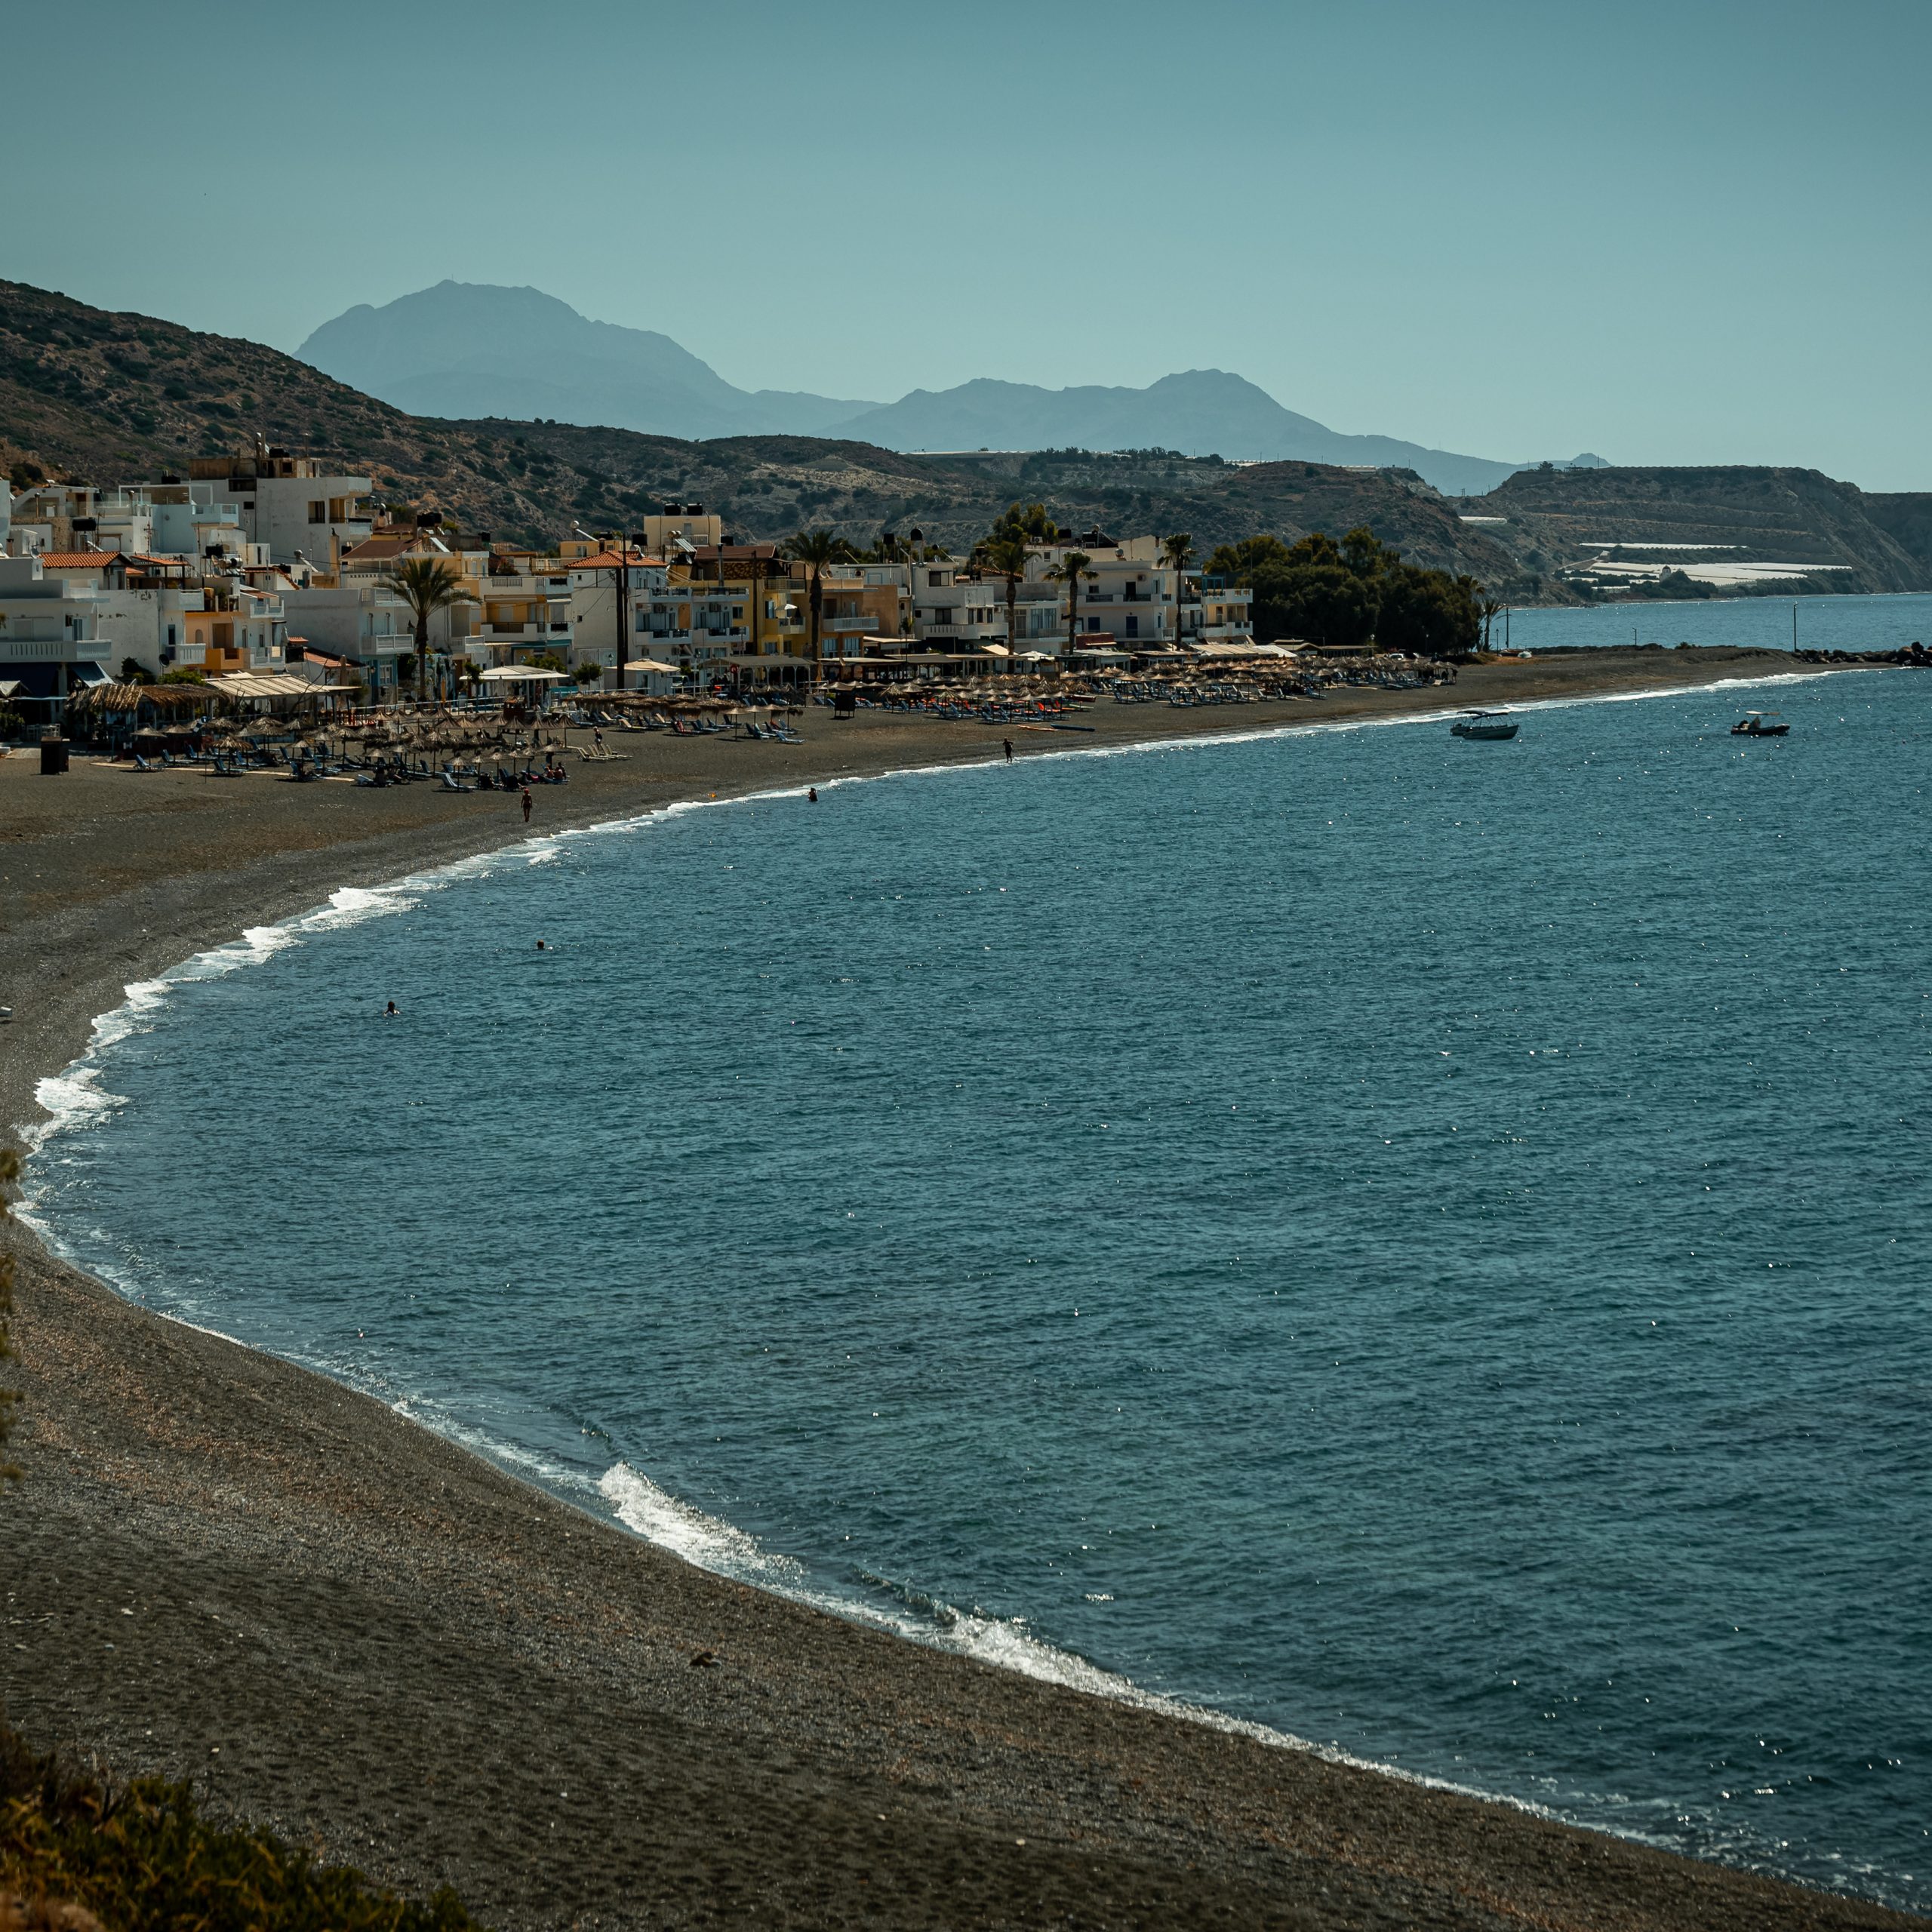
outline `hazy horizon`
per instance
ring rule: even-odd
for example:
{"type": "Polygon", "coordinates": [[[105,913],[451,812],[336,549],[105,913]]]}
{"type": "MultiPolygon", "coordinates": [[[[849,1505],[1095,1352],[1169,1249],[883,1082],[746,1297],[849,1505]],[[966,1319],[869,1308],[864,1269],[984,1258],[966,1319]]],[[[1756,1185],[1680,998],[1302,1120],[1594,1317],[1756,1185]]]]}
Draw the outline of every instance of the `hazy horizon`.
{"type": "MultiPolygon", "coordinates": [[[[0,212],[0,273],[293,352],[331,317],[451,280],[538,287],[590,318],[666,334],[734,385],[886,401],[971,380],[1135,387],[1189,368],[1230,370],[1327,426],[1513,461],[1595,451],[1618,463],[1798,463],[1878,489],[1932,488],[1925,434],[1932,405],[1920,319],[1931,296],[1915,90],[1932,50],[1932,15],[1886,0],[1818,16],[1796,7],[1629,8],[1614,17],[1504,5],[1444,12],[1395,0],[1370,15],[1222,3],[1190,11],[1186,36],[1144,4],[1039,16],[1001,3],[907,19],[864,0],[834,0],[808,40],[780,9],[745,0],[703,14],[591,5],[561,43],[534,11],[503,4],[380,11],[351,0],[324,37],[294,17],[251,20],[223,50],[223,85],[213,92],[194,36],[154,35],[125,0],[108,0],[89,38],[88,139],[50,92],[15,118],[17,163],[58,141],[60,183],[0,212]]],[[[60,71],[72,54],[60,23],[43,13],[9,29],[20,72],[60,71]]]]}

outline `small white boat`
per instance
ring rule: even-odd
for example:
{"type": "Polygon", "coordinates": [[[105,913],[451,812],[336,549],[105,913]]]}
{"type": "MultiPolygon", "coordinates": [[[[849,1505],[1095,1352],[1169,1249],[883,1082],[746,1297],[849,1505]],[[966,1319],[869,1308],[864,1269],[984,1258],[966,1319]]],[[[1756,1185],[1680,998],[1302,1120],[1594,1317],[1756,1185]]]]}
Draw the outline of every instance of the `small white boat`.
{"type": "Polygon", "coordinates": [[[1451,724],[1451,734],[1469,740],[1499,740],[1514,739],[1519,730],[1519,721],[1509,713],[1476,710],[1466,712],[1451,724]]]}

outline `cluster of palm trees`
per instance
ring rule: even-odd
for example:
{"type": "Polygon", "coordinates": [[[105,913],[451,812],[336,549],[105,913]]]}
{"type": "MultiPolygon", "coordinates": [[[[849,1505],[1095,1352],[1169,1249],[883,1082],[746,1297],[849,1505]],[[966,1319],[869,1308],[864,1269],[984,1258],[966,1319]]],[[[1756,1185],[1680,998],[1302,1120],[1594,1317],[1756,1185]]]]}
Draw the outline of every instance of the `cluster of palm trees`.
{"type": "MultiPolygon", "coordinates": [[[[436,613],[477,601],[465,589],[456,567],[445,558],[418,555],[398,559],[385,571],[382,582],[411,613],[414,645],[414,684],[418,702],[423,697],[429,660],[430,621],[436,613]]],[[[861,553],[832,528],[797,531],[781,547],[783,555],[805,568],[808,583],[809,654],[814,681],[821,669],[824,574],[835,567],[862,561],[861,553]]],[[[1044,538],[1017,512],[1017,505],[974,549],[972,562],[1004,581],[1009,649],[1017,636],[1017,608],[1018,588],[1025,580],[1031,554],[1044,538]]],[[[1091,556],[1077,549],[1066,552],[1044,577],[1066,586],[1067,648],[1070,654],[1078,636],[1081,586],[1096,580],[1091,556]]],[[[1191,535],[1180,533],[1163,540],[1163,561],[1176,573],[1177,586],[1195,552],[1191,535]]],[[[897,560],[903,546],[888,532],[879,554],[897,560]]]]}

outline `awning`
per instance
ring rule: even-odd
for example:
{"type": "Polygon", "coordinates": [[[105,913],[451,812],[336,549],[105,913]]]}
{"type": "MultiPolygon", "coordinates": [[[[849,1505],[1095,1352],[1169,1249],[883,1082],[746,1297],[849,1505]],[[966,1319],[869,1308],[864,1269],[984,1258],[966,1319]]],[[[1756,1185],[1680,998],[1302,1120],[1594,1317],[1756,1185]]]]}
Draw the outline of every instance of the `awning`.
{"type": "Polygon", "coordinates": [[[485,669],[480,675],[481,681],[500,682],[515,681],[553,681],[563,680],[567,674],[552,669],[514,665],[506,665],[485,669]]]}
{"type": "Polygon", "coordinates": [[[218,675],[205,680],[208,688],[228,697],[260,698],[299,697],[312,696],[327,688],[288,672],[236,672],[218,675]]]}
{"type": "Polygon", "coordinates": [[[648,659],[627,663],[622,667],[625,672],[639,672],[663,674],[681,675],[680,667],[658,660],[648,659]]]}

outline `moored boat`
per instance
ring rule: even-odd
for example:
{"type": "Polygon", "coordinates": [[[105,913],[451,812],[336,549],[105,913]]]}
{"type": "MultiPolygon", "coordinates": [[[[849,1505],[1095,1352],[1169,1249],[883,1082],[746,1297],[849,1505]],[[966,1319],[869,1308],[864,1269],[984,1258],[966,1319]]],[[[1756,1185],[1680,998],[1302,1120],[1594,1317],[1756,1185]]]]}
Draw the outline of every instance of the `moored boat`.
{"type": "Polygon", "coordinates": [[[1730,734],[1753,737],[1780,737],[1789,734],[1790,728],[1788,723],[1770,721],[1779,718],[1780,714],[1754,712],[1749,712],[1730,728],[1730,734]]]}
{"type": "Polygon", "coordinates": [[[1495,740],[1514,739],[1519,728],[1519,721],[1509,713],[1476,710],[1467,712],[1451,724],[1451,734],[1466,739],[1495,740]]]}

